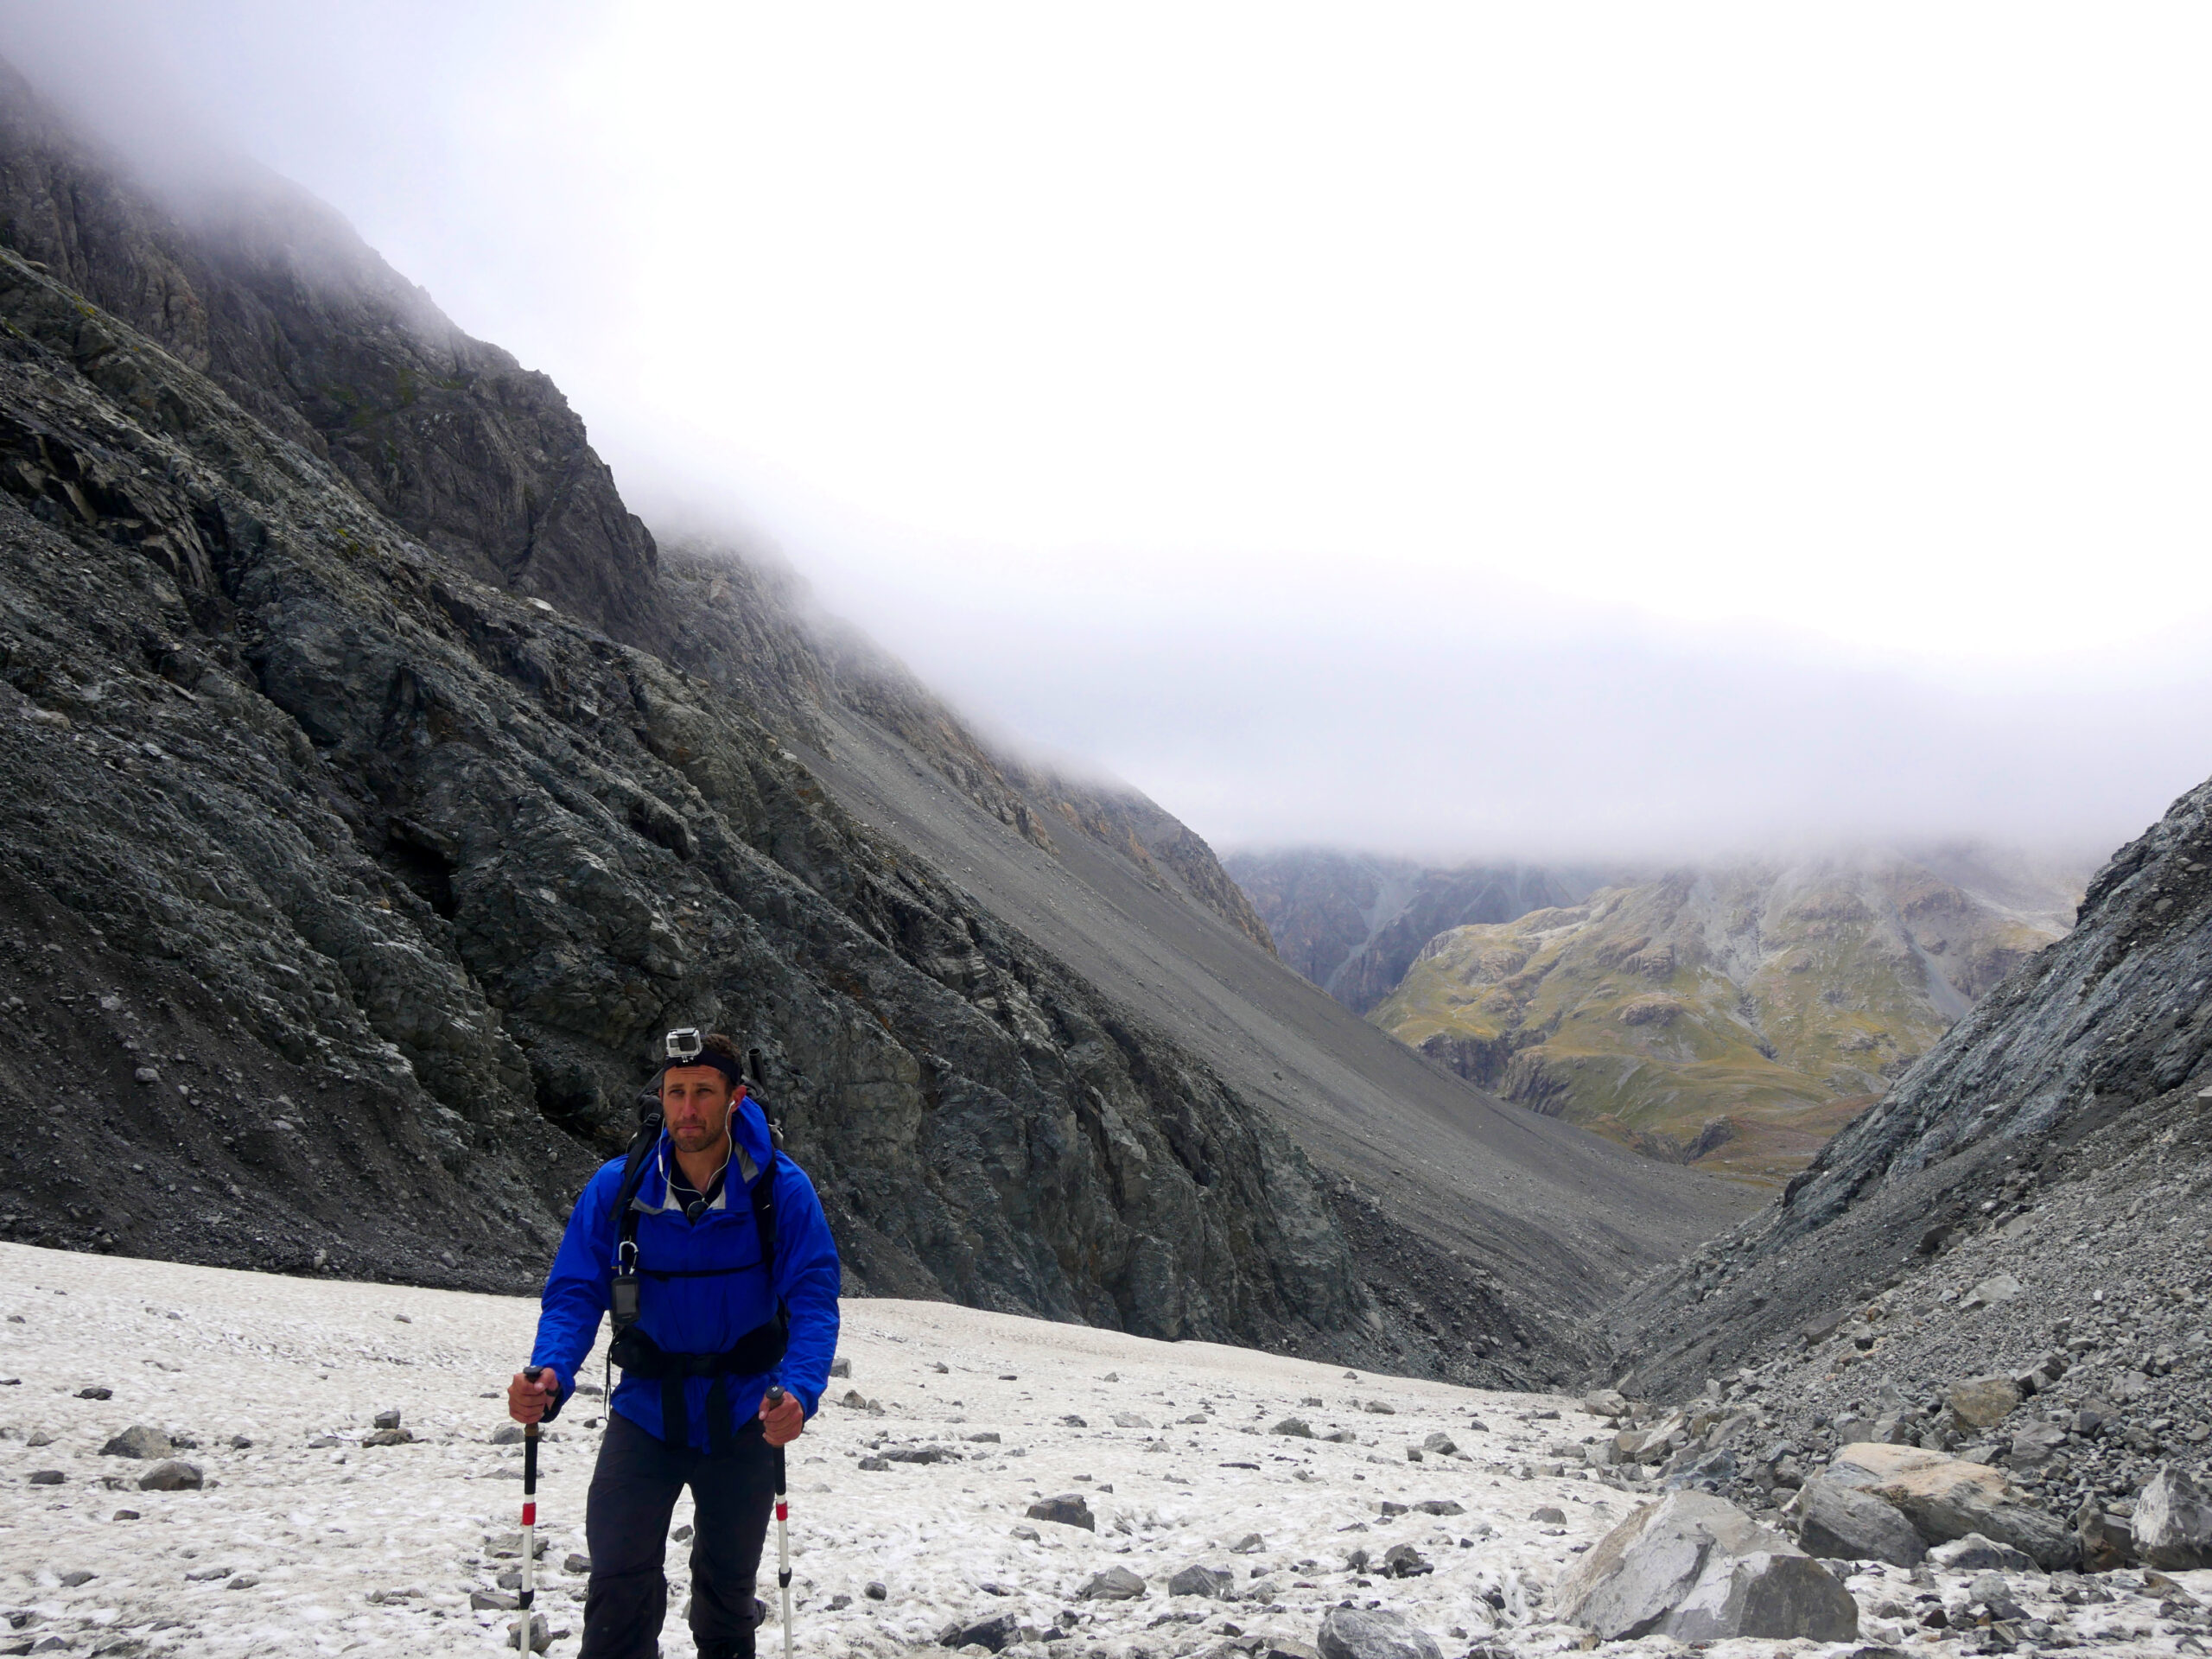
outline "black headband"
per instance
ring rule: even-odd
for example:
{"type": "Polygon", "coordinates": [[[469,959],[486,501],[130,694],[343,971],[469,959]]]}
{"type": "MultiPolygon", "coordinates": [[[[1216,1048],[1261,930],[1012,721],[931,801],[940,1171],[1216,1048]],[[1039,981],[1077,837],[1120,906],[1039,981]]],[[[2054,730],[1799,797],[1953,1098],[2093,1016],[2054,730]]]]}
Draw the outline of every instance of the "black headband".
{"type": "Polygon", "coordinates": [[[701,1067],[711,1067],[721,1072],[734,1086],[742,1087],[745,1082],[740,1060],[736,1057],[706,1048],[696,1055],[687,1058],[668,1060],[663,1068],[661,1077],[664,1077],[668,1071],[701,1067]]]}

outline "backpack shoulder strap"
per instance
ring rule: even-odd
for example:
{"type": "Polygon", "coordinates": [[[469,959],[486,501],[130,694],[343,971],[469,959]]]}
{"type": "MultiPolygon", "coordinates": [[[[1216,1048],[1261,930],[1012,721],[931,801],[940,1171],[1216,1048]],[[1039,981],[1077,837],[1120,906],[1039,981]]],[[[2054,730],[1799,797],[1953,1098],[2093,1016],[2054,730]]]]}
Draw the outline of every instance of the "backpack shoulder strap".
{"type": "Polygon", "coordinates": [[[774,1185],[779,1162],[779,1156],[772,1147],[767,1162],[751,1187],[751,1206],[757,1231],[762,1265],[768,1279],[770,1289],[773,1294],[777,1237],[774,1185]]]}
{"type": "Polygon", "coordinates": [[[635,1272],[637,1213],[632,1205],[642,1184],[649,1158],[660,1136],[663,1122],[660,1113],[647,1114],[628,1147],[624,1171],[614,1200],[615,1217],[619,1231],[617,1272],[635,1272]]]}

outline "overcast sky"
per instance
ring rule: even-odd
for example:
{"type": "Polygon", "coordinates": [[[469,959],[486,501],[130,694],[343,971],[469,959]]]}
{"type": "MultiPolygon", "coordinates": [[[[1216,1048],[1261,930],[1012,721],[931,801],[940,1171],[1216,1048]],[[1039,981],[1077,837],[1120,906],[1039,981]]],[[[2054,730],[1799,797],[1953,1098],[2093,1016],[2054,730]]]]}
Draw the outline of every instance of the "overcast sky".
{"type": "Polygon", "coordinates": [[[1664,854],[1781,837],[1961,834],[2109,848],[2212,770],[2211,432],[2211,12],[2187,6],[974,6],[156,3],[3,3],[0,50],[111,127],[199,126],[325,196],[462,324],[558,379],[649,523],[715,524],[782,553],[821,594],[996,730],[1109,767],[1225,845],[1317,841],[1448,854],[1664,854]]]}

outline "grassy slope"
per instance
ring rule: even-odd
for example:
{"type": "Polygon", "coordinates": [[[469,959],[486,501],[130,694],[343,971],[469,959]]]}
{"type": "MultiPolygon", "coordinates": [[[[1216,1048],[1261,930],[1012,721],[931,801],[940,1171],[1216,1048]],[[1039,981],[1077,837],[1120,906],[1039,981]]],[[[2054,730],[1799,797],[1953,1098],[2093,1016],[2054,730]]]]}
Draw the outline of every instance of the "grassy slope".
{"type": "Polygon", "coordinates": [[[1439,936],[1371,1020],[1509,1099],[1583,1125],[1650,1154],[1757,1182],[1783,1179],[1934,1042],[1969,1001],[2058,931],[2046,910],[2024,910],[1968,891],[1915,861],[1891,859],[1781,867],[1749,864],[1682,873],[1639,886],[1604,889],[1580,906],[1536,912],[1508,924],[1463,927],[1439,936]]]}

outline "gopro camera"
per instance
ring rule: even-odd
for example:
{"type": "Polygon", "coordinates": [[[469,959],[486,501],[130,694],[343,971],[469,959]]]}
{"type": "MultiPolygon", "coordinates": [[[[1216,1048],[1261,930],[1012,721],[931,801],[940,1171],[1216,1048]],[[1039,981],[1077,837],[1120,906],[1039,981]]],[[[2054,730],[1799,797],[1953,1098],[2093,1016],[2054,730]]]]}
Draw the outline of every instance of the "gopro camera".
{"type": "Polygon", "coordinates": [[[683,1066],[696,1063],[703,1051],[703,1037],[696,1027],[684,1027],[668,1032],[664,1040],[665,1062],[671,1066],[683,1066]]]}

